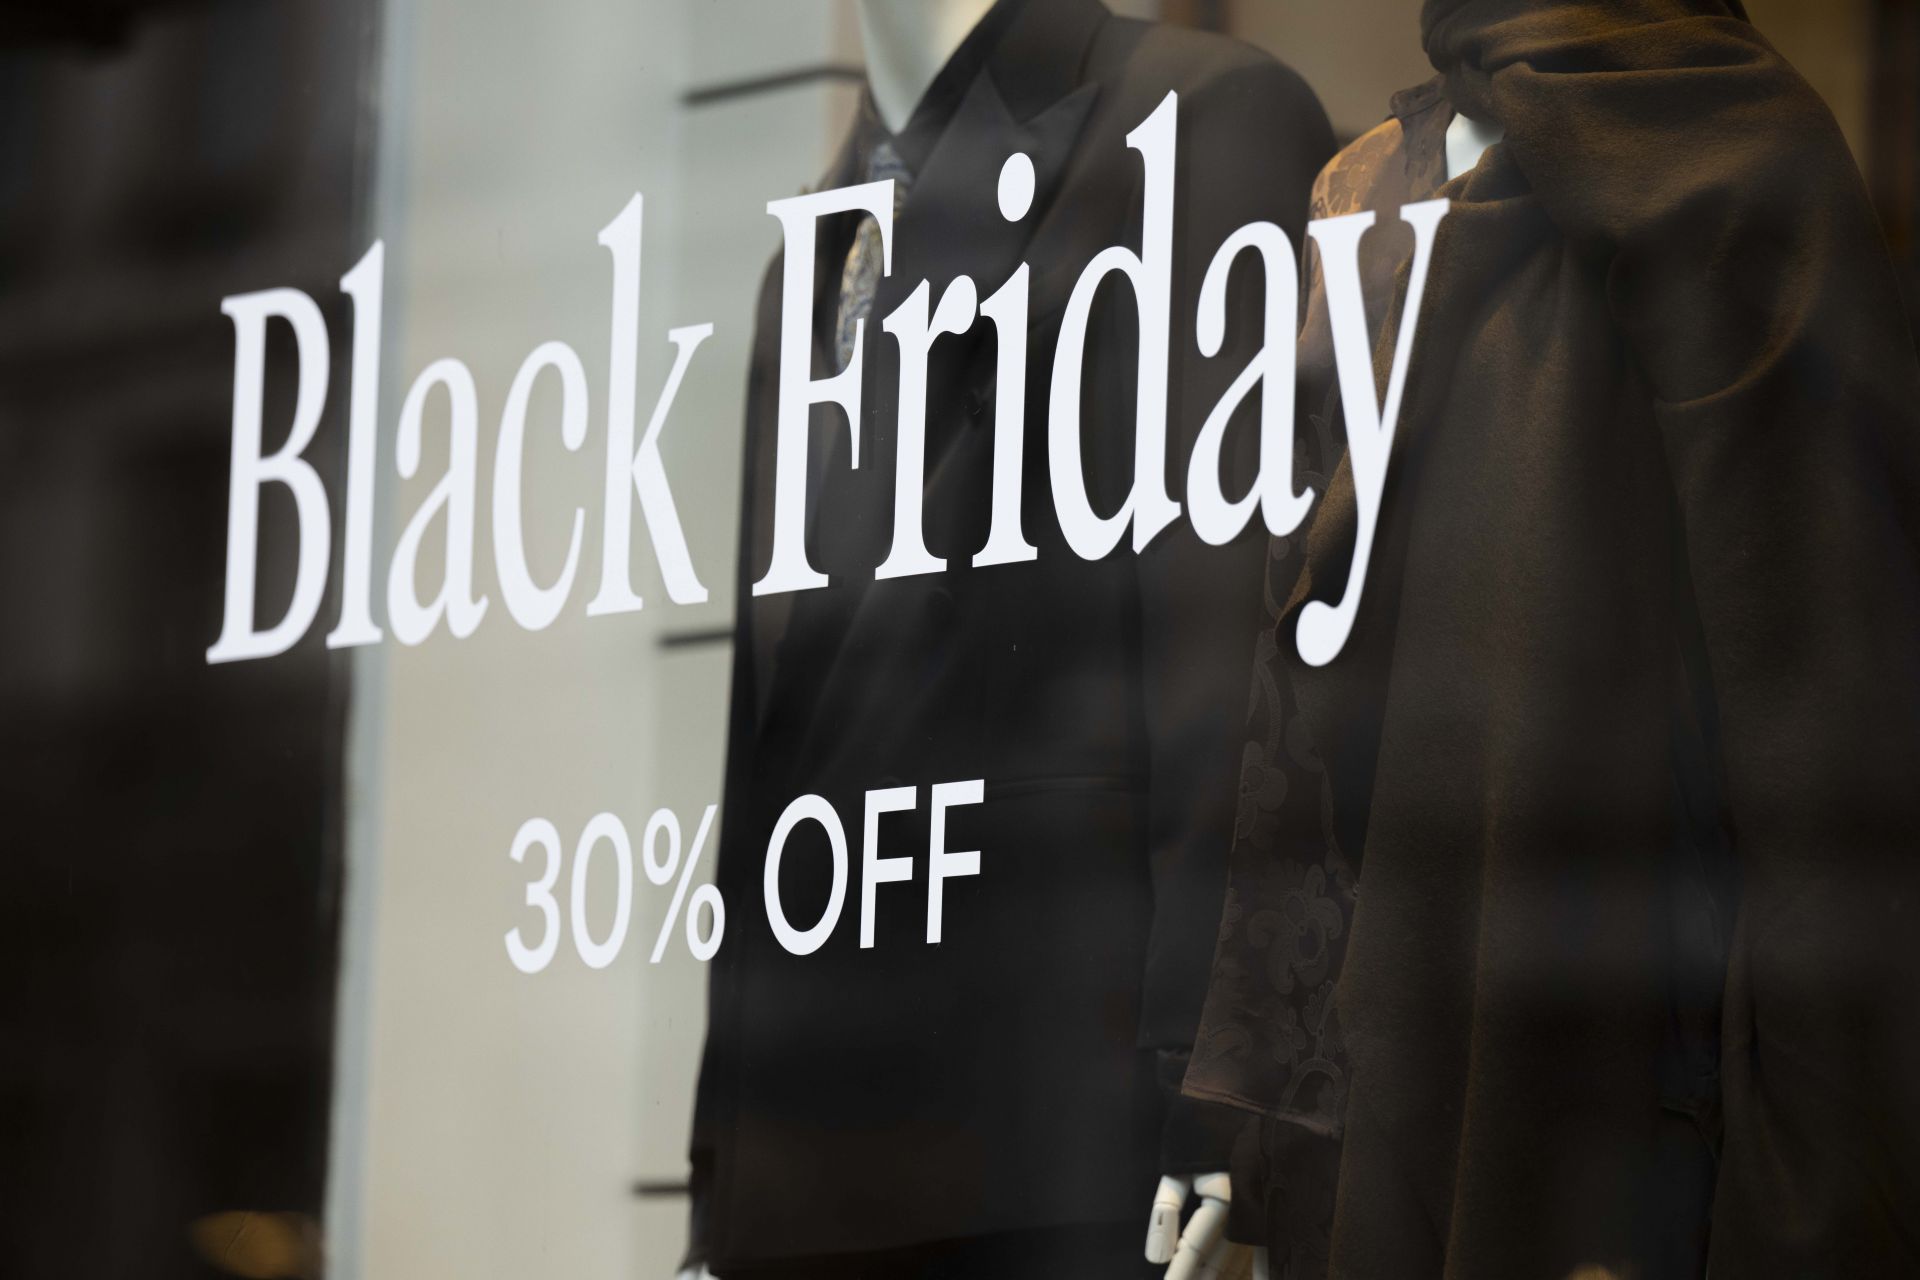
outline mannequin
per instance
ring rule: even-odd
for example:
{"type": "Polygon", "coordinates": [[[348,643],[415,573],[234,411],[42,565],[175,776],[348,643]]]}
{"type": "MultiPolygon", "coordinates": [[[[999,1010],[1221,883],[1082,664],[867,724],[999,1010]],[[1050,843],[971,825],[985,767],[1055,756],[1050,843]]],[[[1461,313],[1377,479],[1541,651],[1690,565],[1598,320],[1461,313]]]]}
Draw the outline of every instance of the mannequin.
{"type": "MultiPolygon", "coordinates": [[[[995,0],[859,0],[857,8],[871,98],[880,122],[896,134],[908,126],[922,100],[960,46],[993,8],[995,0]]],[[[1230,1175],[1222,1171],[1163,1178],[1150,1206],[1145,1258],[1153,1264],[1168,1264],[1167,1280],[1212,1280],[1229,1246],[1224,1237],[1230,1192],[1230,1175]],[[1199,1198],[1183,1232],[1181,1220],[1191,1198],[1199,1198]]],[[[711,1280],[706,1267],[682,1271],[678,1280],[711,1280]]],[[[1264,1250],[1255,1252],[1255,1275],[1266,1276],[1264,1250]]]]}

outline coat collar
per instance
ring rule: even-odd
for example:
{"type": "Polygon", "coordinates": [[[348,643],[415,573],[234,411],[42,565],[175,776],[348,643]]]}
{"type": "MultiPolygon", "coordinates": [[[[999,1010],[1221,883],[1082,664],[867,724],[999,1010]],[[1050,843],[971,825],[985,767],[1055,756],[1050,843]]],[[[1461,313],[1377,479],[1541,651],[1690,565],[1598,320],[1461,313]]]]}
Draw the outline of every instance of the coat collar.
{"type": "Polygon", "coordinates": [[[1092,41],[1112,15],[1100,0],[1026,0],[988,61],[988,71],[1013,119],[1026,124],[1080,87],[1092,41]]]}

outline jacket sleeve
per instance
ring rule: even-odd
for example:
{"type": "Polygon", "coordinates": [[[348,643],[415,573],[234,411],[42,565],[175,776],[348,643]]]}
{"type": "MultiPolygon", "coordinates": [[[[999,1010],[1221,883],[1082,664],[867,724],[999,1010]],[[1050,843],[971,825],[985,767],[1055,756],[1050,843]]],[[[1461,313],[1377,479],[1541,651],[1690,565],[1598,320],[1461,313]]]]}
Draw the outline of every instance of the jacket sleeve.
{"type": "MultiPolygon", "coordinates": [[[[1154,913],[1143,990],[1140,1046],[1153,1051],[1170,1108],[1162,1164],[1168,1173],[1225,1169],[1242,1115],[1179,1094],[1180,1083],[1200,1017],[1221,916],[1234,829],[1240,758],[1247,734],[1249,672],[1262,615],[1261,596],[1268,535],[1257,509],[1245,530],[1225,547],[1204,545],[1186,517],[1169,526],[1137,556],[1138,627],[1154,913]]],[[[1243,63],[1181,95],[1167,474],[1168,494],[1185,504],[1187,460],[1210,412],[1265,343],[1294,343],[1298,301],[1277,333],[1265,330],[1265,282],[1258,253],[1242,253],[1230,278],[1225,342],[1213,359],[1201,356],[1194,327],[1201,282],[1222,243],[1245,224],[1264,221],[1281,226],[1299,254],[1314,176],[1334,151],[1331,129],[1315,96],[1290,70],[1251,52],[1243,63]]],[[[1259,394],[1244,401],[1227,433],[1222,490],[1230,500],[1248,492],[1258,467],[1259,394]]]]}

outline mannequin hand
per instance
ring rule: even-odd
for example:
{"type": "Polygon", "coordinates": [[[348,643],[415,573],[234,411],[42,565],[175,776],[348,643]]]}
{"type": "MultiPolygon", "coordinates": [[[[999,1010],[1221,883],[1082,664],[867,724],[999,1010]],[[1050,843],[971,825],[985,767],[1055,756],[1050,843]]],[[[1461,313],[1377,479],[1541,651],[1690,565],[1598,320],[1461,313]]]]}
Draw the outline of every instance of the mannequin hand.
{"type": "Polygon", "coordinates": [[[1224,1235],[1231,1192],[1227,1173],[1207,1173],[1191,1179],[1163,1177],[1154,1199],[1145,1249],[1146,1260],[1153,1263],[1170,1263],[1165,1280],[1214,1280],[1229,1247],[1224,1235]],[[1197,1193],[1202,1200],[1182,1231],[1180,1219],[1190,1193],[1197,1193]]]}

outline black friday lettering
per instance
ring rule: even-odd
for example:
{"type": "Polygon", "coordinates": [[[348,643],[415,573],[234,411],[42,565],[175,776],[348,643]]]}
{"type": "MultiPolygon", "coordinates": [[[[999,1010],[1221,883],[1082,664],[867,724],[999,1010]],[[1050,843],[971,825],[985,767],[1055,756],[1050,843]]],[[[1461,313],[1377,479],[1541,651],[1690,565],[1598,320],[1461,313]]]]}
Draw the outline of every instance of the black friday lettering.
{"type": "MultiPolygon", "coordinates": [[[[1136,554],[1183,512],[1164,484],[1178,98],[1172,92],[1126,139],[1143,163],[1143,231],[1139,249],[1113,245],[1093,257],[1077,281],[1060,328],[1046,426],[1052,504],[1069,547],[1087,561],[1110,555],[1128,535],[1136,554]],[[1113,273],[1128,279],[1141,322],[1133,489],[1116,512],[1093,511],[1081,473],[1079,399],[1086,330],[1098,285],[1113,273]]],[[[278,287],[222,300],[236,333],[225,613],[209,664],[270,657],[295,645],[317,617],[333,549],[326,485],[302,455],[316,432],[328,392],[329,346],[324,317],[310,295],[278,287]],[[292,600],[281,620],[262,630],[255,619],[259,494],[267,482],[285,484],[296,502],[300,545],[292,600]],[[292,327],[299,365],[292,428],[277,452],[263,453],[266,332],[275,317],[292,327]]],[[[1203,280],[1196,323],[1203,356],[1216,356],[1224,339],[1226,278],[1249,249],[1267,276],[1264,344],[1209,415],[1188,461],[1185,511],[1202,540],[1217,546],[1239,534],[1258,506],[1270,534],[1296,530],[1317,495],[1293,489],[1293,345],[1299,271],[1294,246],[1276,225],[1259,221],[1236,230],[1218,249],[1203,280]],[[1219,492],[1217,463],[1228,419],[1255,390],[1261,391],[1259,473],[1250,492],[1234,500],[1219,492]]],[[[644,200],[638,193],[597,238],[613,257],[601,580],[587,615],[628,613],[644,607],[629,580],[635,499],[672,603],[706,601],[658,450],[678,389],[711,324],[670,329],[676,359],[636,445],[638,322],[644,200]]],[[[1310,602],[1295,640],[1305,662],[1323,666],[1344,647],[1361,596],[1434,241],[1449,204],[1441,199],[1402,207],[1417,242],[1384,398],[1378,395],[1357,266],[1360,243],[1375,214],[1362,212],[1308,224],[1322,257],[1359,517],[1354,567],[1339,603],[1310,602]]],[[[452,443],[448,468],[401,531],[388,565],[387,620],[401,644],[420,644],[443,623],[455,639],[473,634],[489,608],[473,584],[479,405],[471,372],[456,357],[433,361],[413,380],[398,418],[394,468],[402,480],[417,474],[425,411],[434,390],[445,390],[452,443]],[[428,603],[418,600],[415,564],[427,528],[444,518],[448,549],[439,589],[428,603]]],[[[844,368],[825,379],[811,377],[810,306],[819,218],[858,210],[875,218],[891,271],[893,184],[881,181],[769,202],[785,238],[773,558],[754,595],[814,589],[827,582],[807,561],[803,524],[809,408],[831,402],[859,422],[862,344],[844,368]]],[[[947,281],[935,306],[926,280],[882,323],[902,351],[893,545],[876,578],[938,573],[947,566],[925,550],[920,527],[926,361],[934,340],[992,322],[1008,368],[1025,368],[1027,264],[983,300],[970,278],[947,281]]],[[[586,515],[576,507],[564,570],[544,587],[533,579],[521,540],[520,473],[532,387],[550,369],[561,382],[561,441],[570,452],[586,445],[590,399],[584,366],[569,344],[553,340],[534,348],[514,377],[496,438],[491,531],[497,580],[509,614],[530,632],[552,624],[573,593],[586,515]]],[[[341,282],[354,304],[340,618],[326,640],[335,649],[379,642],[384,634],[372,616],[372,532],[384,247],[377,241],[341,282]]],[[[1024,396],[997,398],[990,534],[971,564],[983,568],[1035,558],[1020,529],[1024,396]]],[[[1000,171],[1000,214],[1017,222],[1031,210],[1032,165],[1018,153],[1000,171]]]]}

